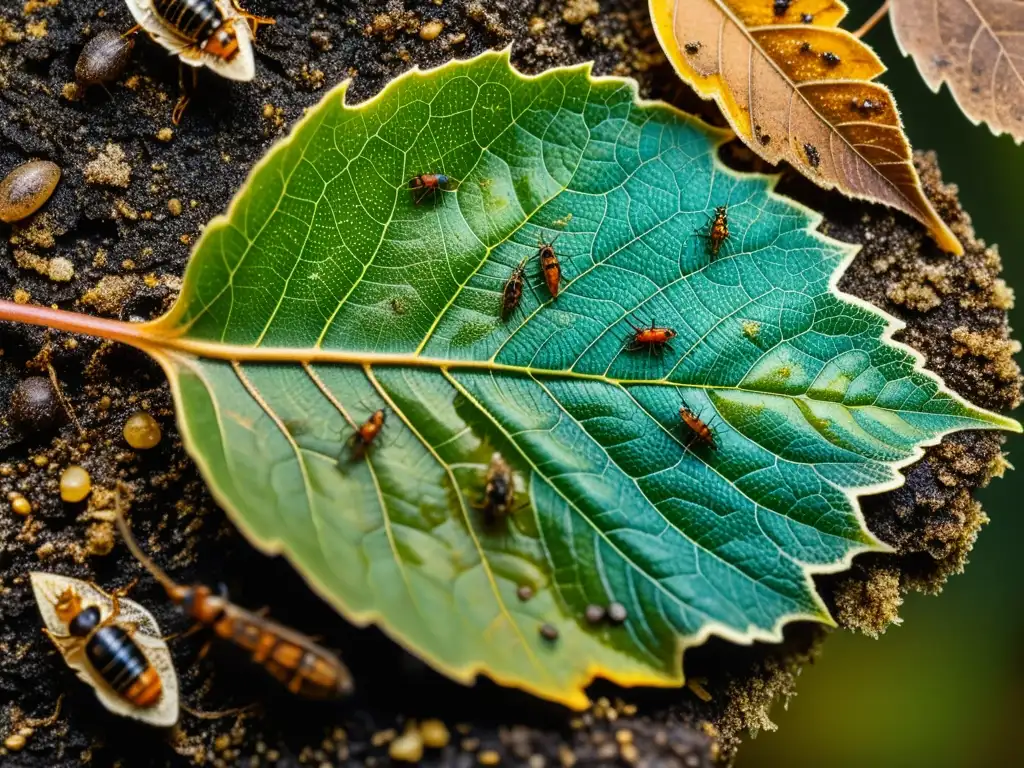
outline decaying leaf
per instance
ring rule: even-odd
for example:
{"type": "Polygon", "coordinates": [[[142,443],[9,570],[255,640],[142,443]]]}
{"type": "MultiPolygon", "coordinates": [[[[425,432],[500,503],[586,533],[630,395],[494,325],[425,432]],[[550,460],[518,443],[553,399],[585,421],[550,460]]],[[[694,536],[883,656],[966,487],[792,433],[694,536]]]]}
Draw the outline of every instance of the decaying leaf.
{"type": "Polygon", "coordinates": [[[894,32],[903,54],[912,56],[926,83],[935,91],[945,82],[964,114],[974,123],[987,122],[994,134],[1009,133],[1019,145],[1024,138],[1024,4],[1016,0],[892,0],[890,11],[894,32]]]}
{"type": "Polygon", "coordinates": [[[834,0],[651,0],[651,15],[663,48],[682,78],[704,98],[715,99],[738,135],[760,156],[773,164],[784,160],[820,186],[897,208],[925,223],[941,248],[961,255],[963,248],[926,199],[911,161],[911,153],[894,100],[886,87],[873,81],[886,70],[874,52],[836,24],[846,15],[847,6],[834,0]]]}

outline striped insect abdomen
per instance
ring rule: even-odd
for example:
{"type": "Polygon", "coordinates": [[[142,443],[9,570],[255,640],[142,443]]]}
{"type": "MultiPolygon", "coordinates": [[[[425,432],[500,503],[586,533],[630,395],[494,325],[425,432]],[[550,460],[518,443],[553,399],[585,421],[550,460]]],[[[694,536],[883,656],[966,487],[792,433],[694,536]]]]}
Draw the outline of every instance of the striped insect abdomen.
{"type": "Polygon", "coordinates": [[[89,661],[103,679],[119,694],[136,706],[144,708],[153,706],[160,700],[162,685],[159,676],[140,648],[125,630],[115,625],[99,627],[88,639],[85,646],[85,652],[89,661]]]}
{"type": "Polygon", "coordinates": [[[351,692],[352,682],[348,670],[337,657],[312,643],[305,642],[293,632],[270,620],[255,616],[243,610],[234,610],[218,621],[215,630],[218,634],[251,653],[253,661],[264,667],[269,674],[285,686],[291,693],[310,699],[334,699],[351,692]]]}
{"type": "Polygon", "coordinates": [[[153,9],[158,16],[184,38],[193,42],[201,42],[209,38],[223,23],[223,18],[214,0],[154,0],[153,9]]]}

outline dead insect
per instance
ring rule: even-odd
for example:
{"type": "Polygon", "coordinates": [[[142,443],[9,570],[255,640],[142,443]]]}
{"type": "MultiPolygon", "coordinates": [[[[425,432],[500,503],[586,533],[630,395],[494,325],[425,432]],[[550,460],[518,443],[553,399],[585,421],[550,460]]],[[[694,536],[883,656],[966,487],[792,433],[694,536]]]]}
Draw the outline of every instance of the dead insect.
{"type": "Polygon", "coordinates": [[[812,168],[817,169],[820,164],[820,155],[818,149],[813,144],[805,143],[803,147],[809,163],[812,168]]]}
{"type": "Polygon", "coordinates": [[[827,65],[831,67],[835,67],[839,65],[841,61],[840,57],[836,54],[830,51],[822,52],[821,58],[827,65]]]}
{"type": "Polygon", "coordinates": [[[192,67],[208,67],[227,79],[250,82],[256,74],[252,44],[253,36],[260,25],[275,24],[273,19],[257,16],[244,11],[238,4],[238,0],[126,0],[129,10],[140,28],[147,32],[152,39],[176,55],[185,64],[192,67]]]}
{"type": "MultiPolygon", "coordinates": [[[[198,68],[205,66],[227,79],[244,82],[251,81],[255,76],[255,61],[252,44],[258,26],[275,24],[273,19],[253,15],[241,9],[237,0],[126,0],[129,9],[139,28],[145,31],[152,39],[178,57],[180,65],[193,67],[192,84],[196,86],[198,68]]],[[[183,90],[172,114],[172,122],[178,125],[191,97],[186,91],[184,79],[179,71],[179,83],[183,90]]]]}
{"type": "Polygon", "coordinates": [[[791,4],[792,0],[773,0],[773,12],[775,16],[780,17],[785,15],[791,4]]]}
{"type": "Polygon", "coordinates": [[[310,638],[269,619],[233,604],[223,595],[214,595],[207,586],[186,587],[175,582],[141,550],[131,533],[122,511],[118,509],[115,516],[117,526],[130,551],[165,590],[169,598],[200,625],[211,628],[217,636],[250,653],[253,661],[262,667],[293,694],[309,699],[322,700],[338,698],[350,694],[354,688],[349,670],[337,656],[313,642],[310,638]]]}
{"type": "Polygon", "coordinates": [[[693,41],[685,43],[684,48],[685,52],[690,55],[694,55],[698,53],[702,47],[702,43],[699,41],[693,41]]]}
{"type": "Polygon", "coordinates": [[[441,191],[449,191],[447,186],[455,180],[444,174],[422,174],[413,178],[409,182],[409,187],[414,193],[414,202],[417,205],[429,196],[434,196],[441,191]],[[419,191],[419,196],[415,195],[419,191]]]}
{"type": "Polygon", "coordinates": [[[717,450],[717,444],[712,429],[695,413],[687,406],[685,402],[681,402],[679,410],[680,419],[687,428],[692,434],[691,442],[695,440],[713,450],[717,450]]]}
{"type": "Polygon", "coordinates": [[[363,456],[380,434],[385,424],[385,412],[382,408],[372,414],[356,431],[350,439],[350,445],[357,458],[363,456]]]}
{"type": "Polygon", "coordinates": [[[524,276],[527,259],[524,258],[514,269],[504,285],[502,293],[502,302],[501,315],[503,320],[507,320],[517,308],[520,302],[522,296],[524,281],[524,276]]]}
{"type": "Polygon", "coordinates": [[[631,352],[644,349],[660,352],[666,347],[672,350],[670,342],[678,333],[672,328],[656,326],[652,319],[650,327],[636,326],[626,317],[627,323],[633,332],[626,340],[626,350],[631,352]]]}
{"type": "Polygon", "coordinates": [[[707,240],[709,250],[712,259],[718,256],[722,246],[728,239],[730,235],[727,206],[717,206],[713,214],[709,216],[709,221],[706,232],[702,233],[703,237],[707,240]]]}
{"type": "Polygon", "coordinates": [[[485,523],[490,525],[506,517],[511,513],[515,495],[515,483],[512,469],[499,452],[494,452],[491,458],[487,473],[483,501],[475,507],[484,511],[485,523]]]}
{"type": "Polygon", "coordinates": [[[46,626],[45,632],[80,678],[94,688],[102,704],[113,713],[137,719],[158,727],[168,727],[177,723],[179,710],[178,682],[169,650],[152,615],[139,605],[117,593],[108,594],[88,582],[44,572],[31,572],[30,577],[34,594],[46,626]]]}
{"type": "Polygon", "coordinates": [[[82,89],[111,82],[118,78],[128,63],[134,44],[133,38],[111,30],[104,30],[89,40],[83,48],[76,63],[75,72],[76,83],[82,89]]]}
{"type": "Polygon", "coordinates": [[[549,243],[538,242],[538,254],[545,283],[553,299],[558,297],[562,273],[559,258],[553,246],[560,236],[560,233],[549,243]]]}

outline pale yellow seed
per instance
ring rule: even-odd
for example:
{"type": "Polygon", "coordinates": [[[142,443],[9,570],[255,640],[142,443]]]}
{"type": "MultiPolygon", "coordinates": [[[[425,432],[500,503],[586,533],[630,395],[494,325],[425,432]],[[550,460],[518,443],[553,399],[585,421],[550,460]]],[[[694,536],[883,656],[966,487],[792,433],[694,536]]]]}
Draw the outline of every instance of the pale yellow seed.
{"type": "Polygon", "coordinates": [[[12,752],[18,752],[26,746],[27,741],[25,737],[20,734],[12,734],[5,739],[4,746],[5,747],[12,752]]]}
{"type": "Polygon", "coordinates": [[[447,727],[442,721],[435,719],[428,719],[421,723],[419,728],[422,739],[426,747],[439,749],[447,746],[450,740],[450,733],[447,727]]]}
{"type": "Polygon", "coordinates": [[[419,35],[423,40],[430,41],[438,37],[443,30],[444,26],[442,21],[431,21],[424,24],[419,31],[419,35]]]}
{"type": "Polygon", "coordinates": [[[138,450],[148,450],[159,444],[162,436],[160,426],[150,414],[144,411],[137,411],[126,421],[123,431],[124,438],[131,447],[138,450]]]}
{"type": "Polygon", "coordinates": [[[486,750],[479,753],[478,760],[481,765],[492,766],[499,765],[501,761],[499,753],[493,750],[486,750]]]}
{"type": "Polygon", "coordinates": [[[13,511],[18,515],[27,516],[32,512],[32,505],[30,501],[20,494],[15,494],[10,499],[10,503],[13,511]]]}
{"type": "Polygon", "coordinates": [[[88,496],[91,490],[91,479],[89,473],[79,465],[69,465],[62,474],[60,480],[60,491],[62,500],[71,503],[80,502],[88,496]]]}
{"type": "Polygon", "coordinates": [[[389,747],[389,756],[394,760],[413,763],[419,762],[422,758],[423,752],[423,741],[418,730],[411,726],[403,735],[392,741],[389,747]]]}

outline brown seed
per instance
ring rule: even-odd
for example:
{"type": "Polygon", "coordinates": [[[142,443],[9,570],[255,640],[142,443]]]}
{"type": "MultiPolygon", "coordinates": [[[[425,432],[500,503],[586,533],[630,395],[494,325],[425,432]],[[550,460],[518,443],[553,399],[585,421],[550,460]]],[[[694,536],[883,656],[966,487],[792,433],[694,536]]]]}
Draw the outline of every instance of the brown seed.
{"type": "Polygon", "coordinates": [[[602,606],[595,604],[589,604],[585,610],[585,616],[587,621],[591,624],[598,624],[604,619],[606,614],[605,610],[602,606]]]}
{"type": "Polygon", "coordinates": [[[545,623],[540,628],[540,634],[545,640],[553,642],[560,636],[557,628],[551,624],[545,623]]]}
{"type": "Polygon", "coordinates": [[[41,376],[33,376],[21,380],[15,388],[10,401],[10,417],[21,428],[27,430],[44,430],[56,423],[62,412],[55,392],[49,379],[41,376]]]}
{"type": "Polygon", "coordinates": [[[23,164],[12,170],[0,184],[0,220],[7,223],[19,221],[35,213],[49,200],[61,177],[61,169],[55,164],[48,161],[34,160],[23,164]]]}
{"type": "Polygon", "coordinates": [[[85,87],[113,81],[122,73],[128,62],[134,42],[132,38],[125,37],[113,30],[104,30],[88,41],[83,48],[76,64],[75,74],[77,85],[85,87]]]}
{"type": "Polygon", "coordinates": [[[620,624],[624,622],[628,615],[625,606],[618,602],[613,602],[608,606],[607,613],[609,620],[616,624],[620,624]]]}
{"type": "Polygon", "coordinates": [[[147,450],[156,446],[161,441],[161,430],[159,425],[151,415],[144,411],[138,411],[127,420],[123,429],[123,435],[130,446],[138,450],[147,450]]]}
{"type": "Polygon", "coordinates": [[[517,590],[517,596],[519,600],[525,602],[531,599],[534,595],[534,590],[530,586],[526,585],[521,585],[517,590]]]}
{"type": "Polygon", "coordinates": [[[60,492],[63,502],[76,503],[85,499],[91,491],[91,477],[85,469],[77,465],[69,465],[62,474],[60,480],[60,492]]]}

